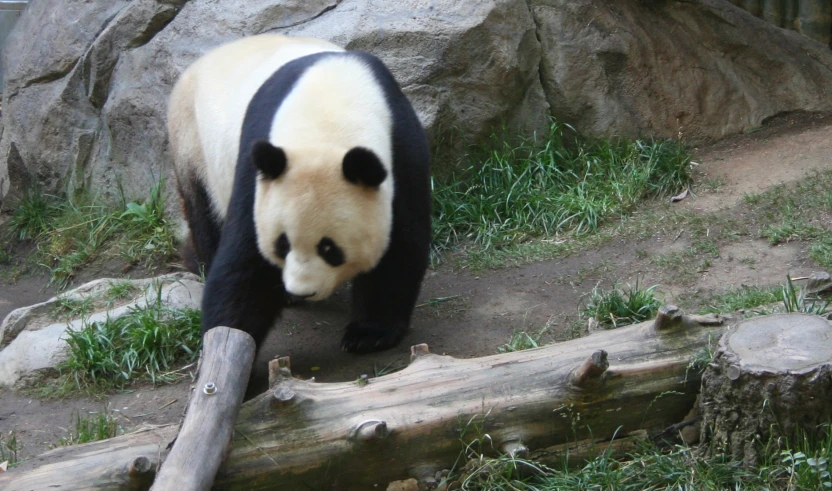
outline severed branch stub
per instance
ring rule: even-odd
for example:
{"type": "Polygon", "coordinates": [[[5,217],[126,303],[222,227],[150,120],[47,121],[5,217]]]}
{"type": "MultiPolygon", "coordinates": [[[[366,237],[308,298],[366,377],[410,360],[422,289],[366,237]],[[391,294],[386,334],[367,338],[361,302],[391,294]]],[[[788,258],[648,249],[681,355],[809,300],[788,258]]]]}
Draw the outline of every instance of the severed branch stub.
{"type": "Polygon", "coordinates": [[[588,387],[600,381],[603,374],[610,367],[607,358],[607,352],[603,350],[597,350],[588,358],[582,364],[572,375],[572,384],[578,387],[583,388],[588,387]]]}
{"type": "Polygon", "coordinates": [[[416,345],[411,347],[411,362],[422,356],[430,354],[428,345],[424,343],[416,345]]]}
{"type": "Polygon", "coordinates": [[[653,324],[657,331],[666,331],[680,326],[683,324],[684,318],[682,310],[678,307],[674,305],[663,305],[659,310],[653,324]]]}
{"type": "Polygon", "coordinates": [[[277,357],[269,361],[268,366],[268,374],[269,386],[272,387],[280,380],[284,378],[291,377],[291,370],[290,357],[286,356],[287,357],[277,357]]]}

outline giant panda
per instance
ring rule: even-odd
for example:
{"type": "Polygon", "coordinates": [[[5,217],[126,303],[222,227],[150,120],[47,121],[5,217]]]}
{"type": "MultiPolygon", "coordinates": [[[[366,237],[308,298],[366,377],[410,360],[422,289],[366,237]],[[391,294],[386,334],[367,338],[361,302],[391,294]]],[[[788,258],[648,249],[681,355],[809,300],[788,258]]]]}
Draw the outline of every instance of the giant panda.
{"type": "Polygon", "coordinates": [[[376,57],[364,52],[347,50],[321,40],[264,34],[233,41],[203,55],[182,74],[172,90],[168,111],[168,128],[176,178],[189,231],[184,255],[187,268],[207,275],[202,304],[202,333],[216,326],[228,326],[248,332],[259,346],[288,299],[325,300],[343,281],[352,280],[351,319],[340,343],[344,351],[365,352],[390,348],[399,342],[407,330],[428,263],[431,231],[429,153],[426,135],[412,107],[387,68],[376,57]]]}

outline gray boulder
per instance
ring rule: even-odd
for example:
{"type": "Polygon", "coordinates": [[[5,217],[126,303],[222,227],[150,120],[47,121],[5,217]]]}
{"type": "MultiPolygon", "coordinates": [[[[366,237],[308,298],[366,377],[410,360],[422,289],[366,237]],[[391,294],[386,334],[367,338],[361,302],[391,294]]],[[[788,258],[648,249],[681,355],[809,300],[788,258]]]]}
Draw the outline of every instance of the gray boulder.
{"type": "Polygon", "coordinates": [[[435,0],[248,0],[242,3],[199,0],[59,0],[31,3],[9,39],[4,53],[7,73],[0,144],[0,197],[34,179],[49,189],[86,187],[106,193],[142,198],[160,177],[172,178],[164,122],[166,98],[179,73],[198,56],[214,46],[242,36],[270,32],[321,37],[347,47],[372,52],[387,62],[414,104],[439,151],[453,153],[463,149],[461,141],[478,141],[503,122],[516,131],[540,131],[552,115],[590,136],[630,135],[683,136],[696,139],[716,138],[758,126],[767,117],[790,110],[829,110],[832,56],[826,46],[768,24],[724,0],[694,0],[679,2],[572,0],[499,0],[483,1],[435,0]]]}
{"type": "Polygon", "coordinates": [[[86,325],[128,315],[133,309],[146,307],[161,302],[166,308],[180,310],[200,308],[203,286],[198,277],[189,273],[173,273],[155,278],[133,280],[104,278],[93,281],[44,302],[12,311],[0,325],[0,387],[21,387],[52,371],[69,356],[65,333],[69,330],[81,330],[86,325]],[[88,302],[93,311],[66,319],[61,308],[67,301],[88,302]],[[108,301],[108,293],[114,285],[129,284],[133,295],[108,301]]]}

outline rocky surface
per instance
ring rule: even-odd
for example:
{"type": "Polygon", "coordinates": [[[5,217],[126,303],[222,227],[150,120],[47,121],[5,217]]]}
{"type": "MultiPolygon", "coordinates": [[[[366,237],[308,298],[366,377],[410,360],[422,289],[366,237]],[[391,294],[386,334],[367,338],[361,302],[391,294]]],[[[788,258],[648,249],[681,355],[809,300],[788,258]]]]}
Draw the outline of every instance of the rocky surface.
{"type": "Polygon", "coordinates": [[[44,302],[12,311],[0,325],[0,372],[0,387],[11,387],[23,385],[66,360],[66,343],[63,334],[69,329],[81,329],[85,324],[117,318],[135,309],[160,301],[167,307],[174,309],[199,309],[203,286],[198,277],[189,273],[174,273],[154,278],[137,280],[104,278],[93,281],[44,302]],[[95,308],[93,312],[61,320],[66,315],[61,312],[61,302],[69,301],[82,302],[88,299],[95,308]],[[107,293],[113,285],[129,283],[134,294],[129,297],[107,302],[107,293]]]}
{"type": "Polygon", "coordinates": [[[31,3],[7,42],[3,132],[0,142],[0,197],[35,180],[52,189],[87,187],[110,194],[142,198],[160,177],[172,177],[164,126],[166,98],[179,73],[202,53],[218,44],[246,35],[268,32],[321,37],[347,47],[374,52],[389,65],[418,111],[440,151],[464,148],[460,142],[481,138],[502,122],[527,132],[542,129],[551,115],[571,124],[584,134],[595,136],[625,135],[684,136],[695,139],[715,138],[757,127],[766,118],[788,110],[832,110],[827,92],[832,86],[832,56],[825,45],[768,24],[724,0],[650,1],[494,0],[490,1],[420,0],[253,0],[225,4],[207,0],[60,0],[31,3]]]}

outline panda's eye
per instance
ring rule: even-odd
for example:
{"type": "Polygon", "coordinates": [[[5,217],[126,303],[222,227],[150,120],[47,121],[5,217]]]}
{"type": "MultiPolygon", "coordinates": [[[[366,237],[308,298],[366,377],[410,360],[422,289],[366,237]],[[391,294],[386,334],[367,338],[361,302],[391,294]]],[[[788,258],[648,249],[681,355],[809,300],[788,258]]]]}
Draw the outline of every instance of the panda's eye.
{"type": "Polygon", "coordinates": [[[291,248],[287,235],[284,233],[282,233],[277,240],[275,246],[276,255],[281,259],[285,260],[291,248]]]}
{"type": "Polygon", "coordinates": [[[336,267],[344,264],[345,260],[343,252],[336,244],[333,240],[327,237],[323,237],[317,246],[317,252],[329,265],[336,267]]]}

